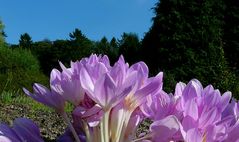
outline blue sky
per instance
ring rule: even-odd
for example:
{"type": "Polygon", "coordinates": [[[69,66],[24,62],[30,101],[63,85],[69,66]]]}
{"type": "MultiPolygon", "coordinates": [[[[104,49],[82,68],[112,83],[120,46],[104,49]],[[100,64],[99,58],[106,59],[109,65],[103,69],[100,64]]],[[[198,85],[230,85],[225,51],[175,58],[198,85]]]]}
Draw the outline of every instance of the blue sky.
{"type": "Polygon", "coordinates": [[[21,34],[27,32],[32,37],[33,41],[37,41],[45,39],[55,40],[58,39],[69,39],[69,33],[78,27],[89,39],[96,40],[100,40],[104,35],[110,40],[113,36],[119,39],[123,32],[135,32],[141,39],[148,30],[152,24],[151,18],[154,16],[152,8],[158,0],[1,0],[0,11],[0,17],[5,25],[5,31],[7,35],[6,41],[9,43],[17,43],[21,34]]]}

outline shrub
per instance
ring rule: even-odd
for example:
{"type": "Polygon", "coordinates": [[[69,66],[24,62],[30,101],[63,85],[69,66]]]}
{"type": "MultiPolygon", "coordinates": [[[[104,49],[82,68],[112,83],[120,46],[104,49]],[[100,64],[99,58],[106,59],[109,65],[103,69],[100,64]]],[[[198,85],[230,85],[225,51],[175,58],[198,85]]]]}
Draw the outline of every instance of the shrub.
{"type": "Polygon", "coordinates": [[[0,86],[0,91],[6,90],[10,90],[15,91],[20,89],[24,86],[30,86],[34,82],[41,82],[44,84],[46,84],[47,77],[42,74],[39,69],[39,64],[36,58],[32,55],[30,51],[25,50],[21,49],[12,49],[8,47],[0,47],[0,81],[1,79],[0,86]]]}

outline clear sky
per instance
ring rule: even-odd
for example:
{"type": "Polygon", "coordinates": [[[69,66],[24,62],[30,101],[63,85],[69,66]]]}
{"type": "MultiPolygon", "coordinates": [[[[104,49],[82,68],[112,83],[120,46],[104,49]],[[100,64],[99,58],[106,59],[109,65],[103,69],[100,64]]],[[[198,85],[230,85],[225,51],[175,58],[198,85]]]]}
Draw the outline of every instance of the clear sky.
{"type": "Polygon", "coordinates": [[[5,25],[5,31],[7,35],[6,41],[9,43],[18,43],[20,35],[26,32],[32,37],[33,41],[37,41],[45,39],[55,40],[58,39],[69,39],[69,33],[78,27],[90,40],[100,40],[104,35],[110,40],[113,36],[119,39],[123,32],[135,32],[141,39],[153,23],[151,20],[154,15],[152,8],[158,0],[0,0],[0,17],[5,25]]]}

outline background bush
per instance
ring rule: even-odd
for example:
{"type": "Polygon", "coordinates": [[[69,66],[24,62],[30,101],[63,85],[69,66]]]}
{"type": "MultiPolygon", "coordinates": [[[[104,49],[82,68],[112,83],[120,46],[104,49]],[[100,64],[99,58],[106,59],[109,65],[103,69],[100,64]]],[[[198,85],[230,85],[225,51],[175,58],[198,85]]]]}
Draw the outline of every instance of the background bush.
{"type": "Polygon", "coordinates": [[[13,49],[8,47],[2,46],[0,48],[0,90],[3,91],[14,91],[21,90],[22,87],[26,87],[30,88],[31,84],[35,82],[39,82],[45,84],[47,84],[47,77],[39,71],[40,67],[38,62],[36,58],[32,55],[30,51],[22,49],[13,49]]]}

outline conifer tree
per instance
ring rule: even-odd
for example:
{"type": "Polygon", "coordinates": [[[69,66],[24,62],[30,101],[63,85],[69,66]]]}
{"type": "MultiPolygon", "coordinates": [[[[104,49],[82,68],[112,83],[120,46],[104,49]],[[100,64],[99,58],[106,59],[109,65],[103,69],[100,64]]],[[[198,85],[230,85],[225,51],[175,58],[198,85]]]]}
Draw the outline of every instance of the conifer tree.
{"type": "Polygon", "coordinates": [[[225,2],[226,6],[225,10],[224,21],[223,33],[224,33],[223,39],[225,55],[229,64],[229,65],[234,72],[235,70],[238,76],[239,74],[239,25],[239,4],[238,0],[226,0],[225,2]]]}
{"type": "Polygon", "coordinates": [[[19,46],[23,48],[30,49],[32,46],[33,42],[31,36],[27,33],[23,33],[25,34],[20,35],[19,46]]]}
{"type": "Polygon", "coordinates": [[[124,55],[125,59],[131,64],[136,62],[138,58],[138,52],[141,45],[141,44],[137,35],[133,33],[123,33],[123,34],[120,40],[119,41],[119,54],[120,54],[124,55]]]}
{"type": "Polygon", "coordinates": [[[192,0],[160,0],[156,5],[154,9],[155,15],[153,19],[153,24],[149,31],[146,34],[142,42],[142,50],[141,54],[146,58],[144,59],[150,67],[156,73],[161,70],[165,71],[166,79],[166,83],[174,85],[172,81],[187,81],[194,77],[200,80],[205,84],[213,83],[217,87],[225,89],[227,80],[224,76],[228,73],[222,45],[222,30],[223,22],[224,0],[209,0],[205,1],[199,0],[198,1],[192,0]]]}

